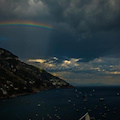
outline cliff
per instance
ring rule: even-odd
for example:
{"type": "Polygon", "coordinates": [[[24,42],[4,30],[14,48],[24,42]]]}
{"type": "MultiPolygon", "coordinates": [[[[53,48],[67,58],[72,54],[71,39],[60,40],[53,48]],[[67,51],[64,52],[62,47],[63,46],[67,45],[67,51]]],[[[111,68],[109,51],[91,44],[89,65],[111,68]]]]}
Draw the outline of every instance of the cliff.
{"type": "Polygon", "coordinates": [[[41,90],[45,90],[53,88],[71,88],[74,87],[65,81],[57,77],[52,75],[44,70],[33,66],[20,61],[17,56],[8,51],[4,49],[0,48],[0,98],[7,98],[16,96],[20,95],[29,94],[37,92],[40,92],[41,90]]]}

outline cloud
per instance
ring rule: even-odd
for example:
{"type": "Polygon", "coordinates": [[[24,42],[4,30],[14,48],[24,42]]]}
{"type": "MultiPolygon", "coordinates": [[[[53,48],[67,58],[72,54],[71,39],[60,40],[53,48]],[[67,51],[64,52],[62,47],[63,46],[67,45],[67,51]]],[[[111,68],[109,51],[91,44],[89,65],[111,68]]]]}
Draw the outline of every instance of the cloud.
{"type": "Polygon", "coordinates": [[[58,54],[71,57],[80,57],[84,58],[89,61],[90,60],[98,57],[102,57],[107,55],[111,55],[118,56],[120,51],[119,40],[120,38],[119,33],[120,35],[119,29],[120,31],[120,16],[119,14],[120,10],[120,6],[119,8],[120,1],[116,0],[106,0],[108,1],[102,0],[78,0],[74,1],[72,0],[68,0],[56,1],[52,0],[46,1],[43,0],[44,4],[48,6],[50,14],[52,15],[54,23],[55,29],[56,27],[58,31],[57,33],[53,33],[52,38],[51,48],[52,53],[56,55],[58,54]]]}
{"type": "Polygon", "coordinates": [[[53,58],[41,59],[32,59],[26,60],[30,63],[36,64],[38,66],[49,71],[67,71],[75,73],[84,73],[95,74],[104,75],[109,73],[118,74],[120,70],[119,59],[120,61],[120,59],[116,58],[99,58],[92,60],[88,62],[82,62],[82,59],[81,58],[77,59],[79,58],[74,58],[62,59],[60,58],[56,60],[53,56],[53,58]]]}
{"type": "MultiPolygon", "coordinates": [[[[52,60],[48,60],[47,59],[45,60],[45,59],[29,59],[29,60],[27,60],[28,63],[32,63],[39,66],[40,67],[44,69],[49,69],[49,68],[52,68],[55,67],[55,65],[52,60]]],[[[56,60],[57,58],[56,57],[53,57],[54,60],[56,60]],[[55,59],[54,58],[55,58],[55,59]]]]}
{"type": "Polygon", "coordinates": [[[57,57],[53,57],[54,60],[58,60],[58,58],[57,57]]]}
{"type": "Polygon", "coordinates": [[[40,19],[45,20],[48,18],[52,21],[57,28],[58,28],[62,25],[60,24],[67,25],[63,28],[67,28],[67,26],[73,30],[78,34],[81,33],[81,36],[85,37],[86,33],[96,32],[98,31],[111,30],[115,28],[120,25],[119,21],[120,19],[120,14],[119,16],[120,8],[119,6],[120,2],[119,0],[106,0],[108,1],[102,0],[90,0],[92,1],[86,0],[75,0],[77,1],[69,0],[62,0],[58,1],[54,0],[25,0],[27,1],[21,0],[8,0],[10,1],[5,0],[1,0],[0,3],[0,7],[1,15],[5,17],[5,16],[11,18],[27,18],[25,19],[29,18],[29,20],[32,16],[32,19],[36,18],[40,20],[40,19]]]}
{"type": "Polygon", "coordinates": [[[75,0],[77,1],[69,0],[65,0],[59,1],[51,0],[47,1],[49,0],[44,1],[44,0],[43,1],[48,7],[50,12],[53,16],[58,26],[60,22],[61,23],[65,23],[70,25],[72,29],[73,27],[75,31],[79,33],[93,32],[113,29],[113,27],[116,27],[116,25],[120,25],[119,22],[120,17],[119,15],[120,9],[119,7],[120,1],[116,0],[106,0],[108,1],[100,0],[90,0],[92,1],[87,0],[83,1],[84,0],[75,0]]]}
{"type": "Polygon", "coordinates": [[[99,58],[88,62],[80,62],[80,61],[78,62],[79,66],[71,70],[63,71],[59,72],[61,71],[56,72],[57,74],[58,75],[63,78],[67,80],[67,81],[77,85],[78,84],[94,84],[92,83],[100,84],[100,83],[104,84],[115,85],[120,84],[120,79],[119,81],[120,73],[120,68],[119,61],[120,59],[116,58],[99,58]]]}
{"type": "Polygon", "coordinates": [[[64,79],[70,83],[75,85],[90,84],[97,84],[95,85],[104,84],[115,85],[120,84],[120,79],[119,81],[120,73],[120,62],[119,64],[120,58],[104,57],[96,58],[90,61],[86,62],[82,62],[82,58],[64,58],[52,57],[50,58],[39,59],[33,60],[35,59],[28,60],[28,63],[31,64],[35,65],[38,67],[42,68],[46,70],[54,75],[56,75],[63,79],[64,79]],[[55,59],[53,58],[57,58],[57,60],[55,59]],[[37,61],[38,63],[35,62],[37,61]]]}
{"type": "Polygon", "coordinates": [[[25,0],[27,1],[21,0],[12,0],[6,1],[8,0],[3,0],[0,2],[0,6],[1,16],[4,16],[4,18],[8,18],[9,16],[9,19],[30,19],[35,17],[35,18],[39,16],[40,19],[41,17],[41,19],[45,17],[48,17],[49,15],[49,11],[46,5],[41,1],[40,0],[37,2],[34,0],[25,0]]]}
{"type": "Polygon", "coordinates": [[[80,59],[71,58],[70,60],[64,60],[61,65],[62,67],[69,68],[73,68],[79,66],[79,64],[77,63],[80,59]]]}
{"type": "Polygon", "coordinates": [[[119,75],[120,75],[120,71],[118,71],[110,72],[106,71],[107,74],[119,75]]]}
{"type": "Polygon", "coordinates": [[[0,36],[6,34],[9,38],[13,38],[15,40],[12,42],[5,42],[6,48],[9,48],[11,50],[15,49],[16,53],[21,55],[19,57],[27,57],[25,56],[37,58],[44,55],[49,56],[66,56],[70,58],[83,58],[84,61],[90,61],[96,58],[108,56],[108,55],[113,57],[119,56],[120,50],[120,40],[119,42],[120,36],[120,6],[119,8],[120,1],[118,0],[60,0],[5,0],[0,0],[0,21],[21,20],[28,20],[48,23],[53,25],[55,29],[48,34],[44,31],[38,29],[34,29],[20,28],[12,29],[12,30],[8,28],[0,29],[0,36]],[[21,47],[23,47],[25,52],[21,51],[21,47]],[[32,46],[33,52],[31,49],[32,46]]]}
{"type": "Polygon", "coordinates": [[[61,71],[73,69],[78,66],[79,66],[78,60],[79,62],[81,59],[82,58],[78,59],[74,58],[70,58],[67,60],[66,58],[65,60],[59,59],[56,57],[51,57],[53,58],[43,59],[28,59],[27,62],[31,64],[31,63],[40,67],[46,70],[51,71],[61,71]]]}
{"type": "Polygon", "coordinates": [[[18,13],[23,16],[24,14],[24,18],[26,16],[30,17],[30,16],[34,17],[35,16],[39,16],[37,15],[44,17],[46,14],[46,16],[50,14],[49,13],[47,8],[48,7],[44,5],[42,1],[38,1],[36,4],[34,1],[35,0],[28,0],[28,7],[27,8],[23,8],[23,6],[17,6],[14,10],[14,12],[17,16],[18,13]]]}
{"type": "Polygon", "coordinates": [[[43,59],[42,59],[29,59],[28,62],[34,62],[43,63],[47,61],[43,59]]]}

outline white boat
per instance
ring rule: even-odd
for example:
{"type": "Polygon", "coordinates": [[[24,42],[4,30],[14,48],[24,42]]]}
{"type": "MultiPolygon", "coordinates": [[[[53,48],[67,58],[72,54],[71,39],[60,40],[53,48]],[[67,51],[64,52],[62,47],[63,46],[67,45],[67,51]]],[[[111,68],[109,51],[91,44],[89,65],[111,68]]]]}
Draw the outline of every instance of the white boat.
{"type": "Polygon", "coordinates": [[[88,113],[87,113],[78,120],[90,120],[90,117],[88,113]]]}
{"type": "Polygon", "coordinates": [[[104,98],[100,98],[100,101],[104,101],[104,98]]]}
{"type": "Polygon", "coordinates": [[[95,118],[94,117],[90,117],[88,113],[88,111],[86,114],[82,116],[79,120],[95,120],[95,118]]]}

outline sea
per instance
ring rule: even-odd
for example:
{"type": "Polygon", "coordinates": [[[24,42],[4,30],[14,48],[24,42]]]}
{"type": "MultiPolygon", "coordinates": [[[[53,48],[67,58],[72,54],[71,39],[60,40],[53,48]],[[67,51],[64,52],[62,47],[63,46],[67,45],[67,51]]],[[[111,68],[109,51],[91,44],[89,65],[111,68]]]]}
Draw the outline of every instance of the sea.
{"type": "Polygon", "coordinates": [[[94,118],[94,120],[120,120],[120,86],[80,86],[70,89],[54,89],[43,91],[39,93],[29,95],[21,96],[13,98],[0,100],[0,120],[78,120],[87,113],[88,113],[91,118],[94,118]]]}

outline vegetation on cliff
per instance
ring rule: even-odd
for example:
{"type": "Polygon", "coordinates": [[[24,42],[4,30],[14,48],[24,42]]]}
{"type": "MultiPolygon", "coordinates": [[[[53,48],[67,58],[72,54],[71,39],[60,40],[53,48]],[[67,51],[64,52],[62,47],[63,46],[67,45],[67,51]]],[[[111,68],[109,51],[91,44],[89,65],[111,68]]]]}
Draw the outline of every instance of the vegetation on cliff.
{"type": "Polygon", "coordinates": [[[0,48],[0,98],[7,98],[16,96],[20,95],[33,93],[52,88],[69,88],[74,87],[70,85],[70,84],[63,80],[57,77],[52,75],[44,70],[25,63],[20,61],[17,56],[8,51],[4,49],[0,48]]]}

